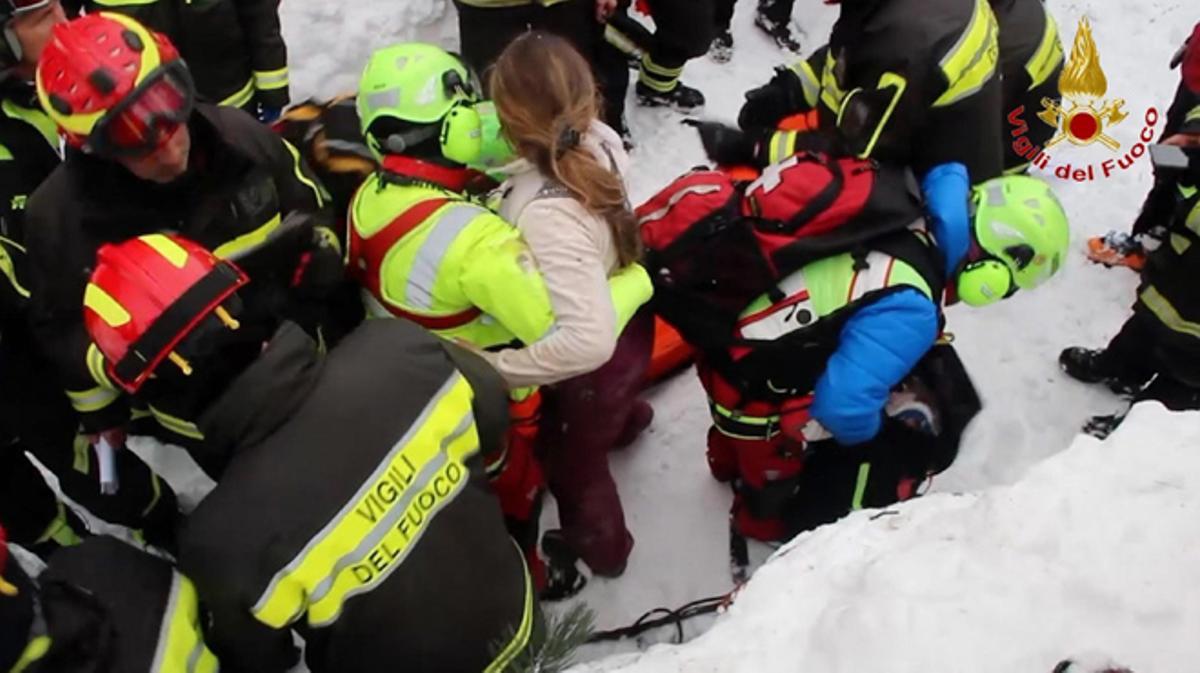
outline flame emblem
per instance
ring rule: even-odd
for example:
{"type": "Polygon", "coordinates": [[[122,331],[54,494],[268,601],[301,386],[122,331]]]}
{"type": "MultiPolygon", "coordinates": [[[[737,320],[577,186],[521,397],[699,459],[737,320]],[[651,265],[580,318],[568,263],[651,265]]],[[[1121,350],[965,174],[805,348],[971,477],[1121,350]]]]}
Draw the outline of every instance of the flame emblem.
{"type": "Polygon", "coordinates": [[[1048,98],[1042,98],[1043,110],[1037,115],[1042,121],[1058,130],[1055,136],[1047,143],[1046,148],[1052,147],[1065,139],[1077,146],[1086,146],[1098,142],[1113,151],[1120,149],[1121,144],[1106,133],[1106,129],[1121,123],[1128,115],[1123,109],[1125,101],[1119,98],[1105,100],[1108,84],[1087,17],[1082,17],[1079,22],[1072,50],[1059,79],[1059,86],[1063,99],[1063,104],[1048,98]]]}

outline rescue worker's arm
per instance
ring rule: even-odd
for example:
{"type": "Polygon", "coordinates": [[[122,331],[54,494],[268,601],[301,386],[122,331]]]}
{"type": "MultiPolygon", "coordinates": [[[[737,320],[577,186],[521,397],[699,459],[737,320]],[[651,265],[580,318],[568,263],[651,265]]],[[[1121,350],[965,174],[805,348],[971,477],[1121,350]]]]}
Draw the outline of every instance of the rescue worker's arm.
{"type": "Polygon", "coordinates": [[[23,281],[28,276],[25,252],[22,246],[0,235],[0,305],[0,322],[7,322],[24,314],[30,299],[30,293],[23,281]]]}
{"type": "Polygon", "coordinates": [[[927,220],[943,259],[946,278],[952,277],[969,252],[971,241],[969,206],[970,186],[966,166],[958,163],[937,165],[927,173],[922,180],[921,188],[924,195],[927,220]]]}
{"type": "Polygon", "coordinates": [[[855,445],[868,441],[879,433],[883,420],[883,412],[892,388],[907,376],[935,342],[939,327],[937,306],[924,294],[915,288],[904,288],[862,308],[846,322],[841,331],[838,348],[831,357],[815,388],[810,414],[843,445],[855,445]]]}
{"type": "Polygon", "coordinates": [[[821,90],[821,78],[828,51],[827,45],[816,50],[811,56],[788,67],[780,67],[767,84],[746,92],[745,97],[746,101],[739,114],[738,123],[742,130],[749,132],[776,130],[785,118],[816,109],[819,103],[821,90]]]}
{"type": "Polygon", "coordinates": [[[83,291],[87,278],[75,282],[74,276],[86,276],[87,270],[83,268],[71,268],[63,262],[62,251],[70,248],[60,244],[55,233],[61,230],[62,223],[53,221],[57,216],[55,203],[39,201],[40,190],[31,197],[27,214],[29,227],[27,233],[31,326],[43,352],[55,366],[72,405],[78,414],[84,433],[94,433],[123,427],[129,421],[129,406],[123,394],[107,376],[104,357],[89,338],[82,321],[83,291]]]}
{"type": "Polygon", "coordinates": [[[318,299],[330,295],[344,280],[344,262],[343,255],[344,233],[337,230],[328,194],[304,161],[296,147],[263,128],[271,162],[271,168],[279,200],[280,213],[284,221],[292,220],[293,224],[303,230],[302,235],[306,237],[292,284],[301,295],[318,299]]]}
{"type": "Polygon", "coordinates": [[[287,49],[281,33],[278,10],[279,0],[234,0],[246,39],[255,83],[255,99],[261,106],[279,111],[289,103],[289,78],[287,62],[287,49]]]}
{"type": "Polygon", "coordinates": [[[488,212],[480,216],[495,219],[503,227],[496,227],[486,236],[477,241],[465,258],[463,275],[459,280],[461,289],[471,303],[502,325],[522,342],[528,344],[536,342],[552,328],[555,318],[547,288],[530,251],[521,239],[517,230],[488,212]]]}
{"type": "Polygon", "coordinates": [[[204,549],[196,547],[188,548],[189,540],[185,537],[181,550],[181,568],[194,582],[203,604],[209,615],[205,636],[208,647],[216,655],[222,673],[286,673],[299,662],[299,653],[293,643],[290,629],[273,629],[254,618],[245,602],[239,599],[238,590],[246,588],[236,583],[245,574],[236,570],[221,576],[224,572],[221,568],[231,563],[246,564],[246,559],[223,559],[218,540],[204,549]]]}
{"type": "Polygon", "coordinates": [[[620,297],[610,286],[603,263],[600,243],[591,236],[592,227],[580,220],[582,208],[575,200],[555,199],[534,202],[521,214],[520,228],[538,263],[538,268],[547,286],[556,320],[556,328],[537,341],[519,349],[508,349],[486,356],[512,387],[550,384],[596,370],[611,358],[620,332],[617,304],[619,300],[629,316],[652,295],[652,286],[644,270],[638,275],[639,266],[629,271],[634,282],[619,284],[620,297]],[[640,286],[636,282],[639,277],[644,281],[640,286]]]}

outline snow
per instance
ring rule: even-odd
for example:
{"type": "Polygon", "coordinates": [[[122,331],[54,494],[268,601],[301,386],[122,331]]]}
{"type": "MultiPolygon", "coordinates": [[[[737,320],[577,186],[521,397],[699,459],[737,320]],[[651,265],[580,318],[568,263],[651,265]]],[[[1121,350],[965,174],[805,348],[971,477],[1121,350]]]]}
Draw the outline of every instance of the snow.
{"type": "Polygon", "coordinates": [[[968,494],[936,494],[878,512],[858,512],[834,525],[800,536],[762,567],[713,629],[683,647],[659,646],[642,655],[619,657],[575,669],[577,673],[702,671],[819,672],[882,671],[897,673],[970,670],[976,673],[1049,672],[1058,661],[1079,652],[1100,651],[1133,670],[1166,673],[1193,670],[1200,651],[1200,605],[1184,596],[1200,583],[1200,474],[1200,413],[1171,414],[1156,403],[1138,405],[1126,423],[1106,441],[1079,436],[1068,450],[1036,464],[1017,483],[968,494]]]}
{"type": "MultiPolygon", "coordinates": [[[[1128,312],[1137,278],[1129,272],[1090,266],[1081,254],[1084,238],[1131,223],[1151,178],[1145,156],[1131,169],[1090,185],[1055,181],[1072,220],[1076,251],[1061,275],[1045,287],[984,310],[952,309],[948,326],[984,400],[985,410],[966,435],[958,462],[935,482],[932,496],[878,513],[863,512],[798,539],[764,566],[712,629],[684,647],[655,647],[643,656],[636,649],[666,636],[665,630],[642,641],[584,649],[582,660],[624,652],[578,671],[634,671],[844,671],[1049,671],[1060,658],[1075,652],[1097,649],[1144,673],[1182,671],[1200,656],[1198,529],[1200,414],[1170,414],[1155,405],[1140,406],[1116,435],[1104,444],[1075,434],[1086,416],[1120,410],[1123,403],[1105,391],[1068,381],[1056,368],[1057,353],[1066,345],[1101,345],[1116,332],[1128,312]]],[[[611,459],[636,545],[625,576],[616,580],[594,579],[578,599],[591,606],[602,628],[626,625],[651,607],[672,606],[732,590],[726,559],[728,490],[709,477],[703,453],[708,422],[704,396],[694,376],[686,373],[650,391],[656,421],[640,442],[611,459]]],[[[280,5],[285,35],[290,45],[294,96],[330,96],[351,91],[370,52],[395,41],[421,39],[456,48],[456,23],[449,0],[387,2],[290,0],[280,5]]],[[[1135,142],[1147,106],[1164,113],[1178,79],[1165,65],[1197,18],[1178,0],[1051,2],[1068,48],[1080,15],[1090,16],[1112,96],[1126,99],[1130,118],[1111,131],[1125,150],[1135,142]]],[[[773,67],[791,60],[752,28],[753,1],[742,1],[734,20],[735,57],[724,67],[701,58],[689,65],[684,80],[708,94],[707,117],[734,120],[745,89],[767,80],[773,67]]],[[[640,109],[630,100],[630,122],[637,142],[631,179],[634,201],[640,201],[704,157],[694,132],[675,113],[640,109]]],[[[836,17],[836,8],[801,0],[796,17],[807,49],[820,45],[836,17]]],[[[210,487],[176,454],[167,454],[174,485],[193,503],[210,487]]],[[[1094,163],[1113,156],[1101,148],[1067,148],[1056,154],[1056,162],[1094,163]]],[[[700,618],[686,627],[691,638],[714,621],[700,618]]]]}

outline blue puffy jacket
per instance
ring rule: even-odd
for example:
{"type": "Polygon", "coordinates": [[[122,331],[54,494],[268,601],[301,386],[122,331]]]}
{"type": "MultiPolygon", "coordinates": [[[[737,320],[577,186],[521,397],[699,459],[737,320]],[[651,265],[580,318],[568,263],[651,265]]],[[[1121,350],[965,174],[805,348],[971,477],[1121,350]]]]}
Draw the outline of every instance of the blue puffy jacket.
{"type": "MultiPolygon", "coordinates": [[[[878,300],[859,309],[842,327],[838,346],[817,383],[810,414],[843,445],[861,444],[875,437],[882,427],[883,414],[891,389],[907,376],[936,341],[939,327],[939,310],[935,302],[916,289],[906,288],[883,296],[878,300]]],[[[970,240],[968,203],[969,185],[966,167],[957,163],[937,165],[927,173],[922,182],[930,228],[942,254],[948,276],[952,275],[969,252],[970,240]]]]}

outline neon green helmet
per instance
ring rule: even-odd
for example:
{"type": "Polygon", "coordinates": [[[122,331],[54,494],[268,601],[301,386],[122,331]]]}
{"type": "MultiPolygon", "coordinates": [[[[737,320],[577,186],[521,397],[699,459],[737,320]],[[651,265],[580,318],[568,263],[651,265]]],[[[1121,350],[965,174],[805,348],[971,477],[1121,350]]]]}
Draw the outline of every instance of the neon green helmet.
{"type": "Polygon", "coordinates": [[[979,245],[992,259],[968,264],[958,279],[958,295],[966,303],[977,306],[991,303],[1010,295],[1017,289],[1032,289],[1042,284],[1061,268],[1069,247],[1069,223],[1065,212],[1049,185],[1040,179],[1022,175],[1014,175],[992,179],[973,188],[972,199],[973,211],[972,228],[979,245]]]}
{"type": "Polygon", "coordinates": [[[386,150],[398,153],[436,135],[440,139],[444,155],[456,161],[478,152],[479,138],[479,119],[469,107],[479,99],[479,88],[470,71],[459,58],[434,45],[422,43],[404,43],[380,49],[372,55],[361,77],[357,101],[361,130],[375,152],[386,150]],[[373,125],[383,119],[396,119],[412,130],[395,136],[391,147],[384,147],[390,138],[375,138],[370,131],[373,125]]]}

